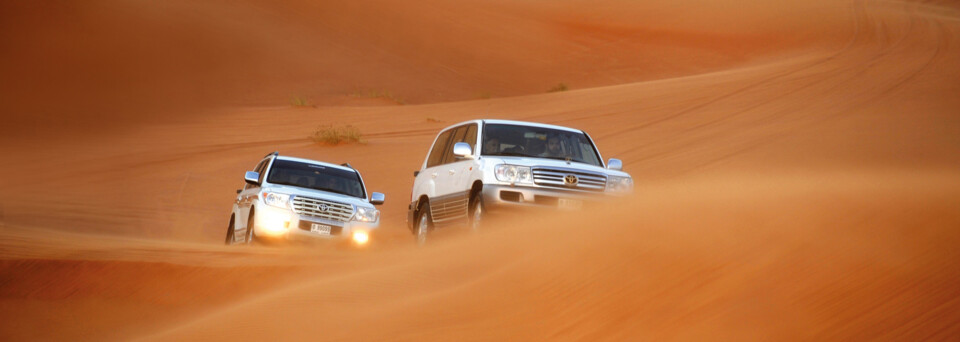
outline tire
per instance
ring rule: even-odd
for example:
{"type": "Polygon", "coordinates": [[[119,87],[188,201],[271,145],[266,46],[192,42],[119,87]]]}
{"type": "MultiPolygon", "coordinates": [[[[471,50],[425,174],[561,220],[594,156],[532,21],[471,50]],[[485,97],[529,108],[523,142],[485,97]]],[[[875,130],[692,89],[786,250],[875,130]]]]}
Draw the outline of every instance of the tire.
{"type": "Polygon", "coordinates": [[[429,203],[424,203],[418,211],[418,218],[416,222],[415,231],[414,231],[417,244],[421,246],[425,244],[427,240],[427,236],[429,232],[433,227],[432,218],[430,214],[430,208],[429,203]]]}
{"type": "Polygon", "coordinates": [[[471,198],[468,214],[469,219],[468,224],[469,227],[472,231],[477,232],[482,228],[483,220],[486,215],[486,210],[481,191],[476,191],[471,198]]]}
{"type": "Polygon", "coordinates": [[[232,245],[234,242],[235,238],[234,231],[235,221],[235,217],[231,216],[229,223],[228,228],[226,235],[225,244],[228,245],[232,245]]]}
{"type": "Polygon", "coordinates": [[[247,245],[256,243],[256,237],[254,228],[255,218],[254,213],[252,210],[247,221],[246,237],[245,241],[247,245]]]}

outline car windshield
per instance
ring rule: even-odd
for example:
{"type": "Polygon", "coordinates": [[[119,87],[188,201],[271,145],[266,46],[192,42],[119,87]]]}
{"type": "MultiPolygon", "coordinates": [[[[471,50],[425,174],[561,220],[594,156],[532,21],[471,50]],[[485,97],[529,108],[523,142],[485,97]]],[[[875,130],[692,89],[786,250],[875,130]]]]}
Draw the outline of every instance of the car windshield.
{"type": "Polygon", "coordinates": [[[314,164],[285,160],[275,160],[266,181],[273,184],[295,186],[336,193],[365,199],[365,192],[358,172],[344,170],[337,168],[314,164]]]}
{"type": "Polygon", "coordinates": [[[486,124],[483,130],[481,155],[490,156],[518,156],[566,160],[598,166],[602,166],[598,153],[590,140],[585,133],[532,126],[501,124],[486,124]]]}

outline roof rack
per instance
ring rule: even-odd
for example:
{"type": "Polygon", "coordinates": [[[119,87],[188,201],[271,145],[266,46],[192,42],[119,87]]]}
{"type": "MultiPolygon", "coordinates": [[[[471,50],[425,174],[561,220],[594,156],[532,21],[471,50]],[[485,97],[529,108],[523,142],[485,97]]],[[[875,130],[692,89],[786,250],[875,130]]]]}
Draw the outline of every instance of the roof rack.
{"type": "Polygon", "coordinates": [[[279,156],[279,152],[278,151],[274,151],[274,152],[268,154],[264,156],[264,158],[268,157],[272,155],[277,156],[279,156]]]}

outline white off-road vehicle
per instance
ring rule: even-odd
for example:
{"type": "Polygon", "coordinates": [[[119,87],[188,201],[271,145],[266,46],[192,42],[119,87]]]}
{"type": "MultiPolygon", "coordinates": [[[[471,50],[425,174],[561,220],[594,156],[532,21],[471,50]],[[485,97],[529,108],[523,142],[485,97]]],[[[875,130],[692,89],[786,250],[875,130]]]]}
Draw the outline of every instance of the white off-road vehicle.
{"type": "Polygon", "coordinates": [[[613,195],[625,195],[632,192],[633,184],[631,176],[622,171],[622,161],[611,158],[606,164],[588,134],[581,130],[546,124],[501,120],[475,120],[457,124],[441,131],[432,145],[420,170],[414,172],[415,178],[407,218],[408,226],[417,237],[418,242],[423,243],[434,227],[451,223],[466,223],[476,230],[487,214],[511,208],[543,208],[574,209],[613,195]]]}
{"type": "Polygon", "coordinates": [[[347,164],[337,165],[312,160],[281,156],[275,152],[265,156],[253,171],[247,171],[244,176],[245,185],[243,189],[238,190],[226,236],[226,244],[249,243],[260,240],[284,240],[351,239],[358,244],[366,244],[371,232],[379,226],[380,211],[373,206],[384,203],[385,195],[374,191],[367,199],[367,193],[361,174],[347,164]]]}

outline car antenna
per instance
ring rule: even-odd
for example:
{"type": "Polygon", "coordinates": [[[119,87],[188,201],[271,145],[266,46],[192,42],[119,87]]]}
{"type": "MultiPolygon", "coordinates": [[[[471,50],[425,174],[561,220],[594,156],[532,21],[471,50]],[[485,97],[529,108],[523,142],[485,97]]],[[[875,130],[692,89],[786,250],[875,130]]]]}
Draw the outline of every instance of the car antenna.
{"type": "Polygon", "coordinates": [[[354,169],[349,163],[342,163],[341,166],[344,166],[349,168],[354,169]]]}

